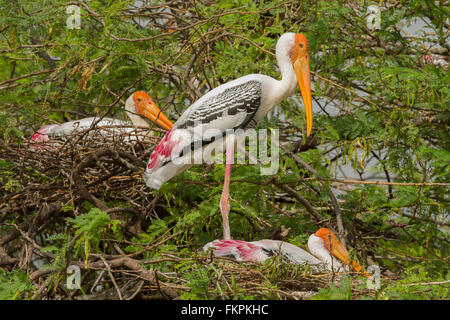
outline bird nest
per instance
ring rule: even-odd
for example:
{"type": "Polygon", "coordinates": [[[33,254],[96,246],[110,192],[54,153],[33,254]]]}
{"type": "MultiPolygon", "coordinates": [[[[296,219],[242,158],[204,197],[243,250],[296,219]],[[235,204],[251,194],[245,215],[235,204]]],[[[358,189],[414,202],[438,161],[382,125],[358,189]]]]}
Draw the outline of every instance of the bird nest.
{"type": "Polygon", "coordinates": [[[64,140],[51,140],[40,143],[27,142],[21,145],[11,144],[2,147],[2,159],[6,170],[8,181],[3,181],[4,185],[3,206],[7,205],[10,210],[15,210],[17,205],[22,208],[33,209],[39,208],[41,203],[52,203],[57,200],[65,204],[74,204],[81,199],[89,201],[103,209],[108,207],[94,195],[108,192],[112,200],[116,199],[130,202],[135,205],[141,206],[149,194],[141,180],[135,178],[144,170],[146,161],[160,137],[153,134],[149,136],[148,131],[138,129],[134,132],[123,134],[116,131],[106,138],[104,128],[96,130],[89,130],[89,132],[79,132],[64,140]]]}
{"type": "Polygon", "coordinates": [[[51,140],[41,144],[26,142],[22,144],[2,144],[0,162],[1,167],[0,222],[4,231],[0,234],[0,265],[13,273],[19,269],[28,275],[27,285],[21,294],[23,298],[58,299],[159,299],[190,298],[235,299],[251,297],[258,299],[308,299],[322,288],[328,287],[338,277],[328,274],[314,274],[303,268],[272,259],[262,266],[237,262],[231,259],[214,257],[209,253],[197,252],[201,244],[187,244],[177,247],[177,238],[182,234],[171,229],[130,253],[127,249],[154,220],[167,214],[163,206],[158,204],[159,195],[145,186],[141,177],[148,158],[164,132],[140,130],[125,134],[111,134],[106,138],[103,129],[77,133],[64,140],[51,140]],[[85,214],[90,207],[98,207],[120,222],[123,232],[119,239],[99,241],[106,250],[89,254],[83,259],[73,253],[79,245],[80,236],[67,227],[67,220],[85,214]],[[82,275],[82,289],[68,290],[60,275],[66,273],[69,266],[77,266],[82,275]],[[61,243],[55,240],[55,234],[69,234],[67,241],[59,250],[57,254],[45,248],[61,243]]]}

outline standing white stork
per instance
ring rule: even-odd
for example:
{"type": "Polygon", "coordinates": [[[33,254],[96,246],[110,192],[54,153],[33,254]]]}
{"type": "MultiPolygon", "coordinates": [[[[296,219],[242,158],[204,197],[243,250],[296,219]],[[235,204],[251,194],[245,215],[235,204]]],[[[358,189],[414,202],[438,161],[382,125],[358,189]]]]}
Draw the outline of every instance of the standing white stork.
{"type": "Polygon", "coordinates": [[[212,150],[222,150],[224,140],[226,140],[226,166],[224,184],[220,204],[223,222],[223,239],[230,239],[230,234],[228,218],[230,207],[228,198],[231,169],[234,158],[235,130],[241,129],[245,130],[253,127],[262,120],[269,110],[294,93],[298,82],[305,106],[307,125],[306,133],[309,137],[312,127],[312,110],[308,45],[307,38],[303,34],[287,33],[280,37],[276,46],[276,56],[282,79],[276,80],[268,76],[260,74],[253,74],[242,77],[219,86],[204,95],[186,110],[154,150],[147,165],[144,178],[148,186],[155,189],[159,189],[163,183],[184,171],[196,163],[200,163],[205,160],[204,155],[210,154],[212,150]]]}
{"type": "MultiPolygon", "coordinates": [[[[71,135],[72,133],[82,131],[90,128],[94,122],[98,128],[108,126],[120,127],[117,129],[121,134],[131,132],[134,128],[120,128],[123,127],[130,126],[130,122],[117,119],[109,118],[104,118],[99,121],[99,117],[90,117],[71,121],[61,124],[52,124],[43,126],[33,135],[32,140],[33,142],[38,143],[47,141],[51,138],[60,138],[71,135]]],[[[125,106],[125,110],[134,127],[143,127],[150,128],[149,124],[145,121],[143,117],[147,118],[168,130],[172,129],[173,124],[161,111],[146,92],[138,91],[132,94],[126,101],[125,106]]]]}
{"type": "MultiPolygon", "coordinates": [[[[332,231],[326,228],[321,228],[309,237],[308,242],[308,248],[310,253],[301,248],[287,242],[276,240],[268,240],[268,239],[250,242],[235,240],[215,240],[205,245],[202,250],[213,249],[215,256],[224,257],[233,257],[238,261],[262,263],[275,254],[279,254],[293,264],[298,264],[323,265],[327,270],[337,272],[349,271],[349,266],[357,272],[361,272],[361,266],[355,261],[350,261],[348,257],[348,252],[332,231]]],[[[363,272],[366,277],[367,273],[363,272]]]]}

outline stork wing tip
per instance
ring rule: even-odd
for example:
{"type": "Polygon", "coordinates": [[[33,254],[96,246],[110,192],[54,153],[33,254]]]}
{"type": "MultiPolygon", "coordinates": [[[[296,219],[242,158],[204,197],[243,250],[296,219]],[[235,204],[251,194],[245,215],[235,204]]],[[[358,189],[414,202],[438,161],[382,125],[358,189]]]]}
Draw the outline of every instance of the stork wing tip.
{"type": "Polygon", "coordinates": [[[145,172],[142,177],[148,187],[154,189],[159,190],[163,182],[157,179],[154,179],[151,174],[150,174],[147,172],[145,172]]]}

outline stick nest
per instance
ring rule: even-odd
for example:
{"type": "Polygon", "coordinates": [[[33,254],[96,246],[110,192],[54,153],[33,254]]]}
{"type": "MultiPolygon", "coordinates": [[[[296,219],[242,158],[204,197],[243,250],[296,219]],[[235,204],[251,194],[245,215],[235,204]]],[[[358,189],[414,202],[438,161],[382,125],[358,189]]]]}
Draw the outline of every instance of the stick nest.
{"type": "MultiPolygon", "coordinates": [[[[237,262],[231,259],[214,257],[209,253],[198,251],[202,244],[183,245],[179,247],[172,246],[183,232],[176,232],[172,229],[130,253],[126,251],[154,220],[167,214],[163,206],[158,204],[159,194],[146,187],[141,177],[147,160],[162,135],[158,131],[138,130],[125,134],[118,134],[113,131],[105,138],[105,129],[97,130],[93,129],[75,134],[63,141],[53,140],[40,144],[33,144],[27,141],[23,144],[5,144],[1,146],[2,186],[0,197],[0,223],[7,226],[7,231],[0,234],[0,265],[10,270],[19,269],[28,274],[28,289],[21,293],[23,298],[60,299],[160,299],[192,298],[235,299],[250,297],[257,299],[307,299],[340,278],[336,275],[326,274],[313,274],[311,270],[285,263],[274,258],[263,266],[237,262]],[[120,240],[107,239],[108,232],[99,241],[99,248],[103,249],[102,253],[79,254],[80,236],[67,227],[67,219],[82,215],[93,205],[109,214],[112,219],[119,220],[123,232],[120,240]],[[81,278],[81,289],[67,289],[67,268],[72,265],[79,267],[81,278]],[[56,234],[69,234],[64,246],[51,237],[56,234]],[[61,246],[59,253],[44,248],[52,246],[61,246]]],[[[355,289],[354,293],[363,292],[355,289]]]]}

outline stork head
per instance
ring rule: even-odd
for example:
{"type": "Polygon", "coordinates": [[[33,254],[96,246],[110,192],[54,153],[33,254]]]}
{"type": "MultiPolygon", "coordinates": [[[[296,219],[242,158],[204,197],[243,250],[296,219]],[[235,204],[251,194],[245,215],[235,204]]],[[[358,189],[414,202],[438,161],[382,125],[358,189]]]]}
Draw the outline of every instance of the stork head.
{"type": "Polygon", "coordinates": [[[279,52],[287,53],[295,73],[299,87],[301,92],[305,107],[307,123],[307,136],[311,134],[313,120],[312,109],[311,87],[310,82],[309,52],[309,44],[304,34],[286,33],[279,40],[277,44],[277,56],[279,52]]]}
{"type": "Polygon", "coordinates": [[[135,91],[126,102],[126,109],[131,112],[145,117],[156,123],[162,127],[168,130],[172,128],[173,124],[156,105],[148,93],[141,91],[135,91]]]}
{"type": "Polygon", "coordinates": [[[333,255],[339,259],[344,262],[346,262],[348,258],[348,252],[332,231],[326,228],[320,228],[314,235],[322,240],[327,250],[333,254],[333,255]]]}
{"type": "Polygon", "coordinates": [[[356,261],[350,261],[348,257],[348,252],[332,231],[327,228],[320,228],[314,235],[322,240],[323,244],[330,253],[337,258],[343,262],[348,265],[357,272],[360,272],[362,268],[356,261]]]}

